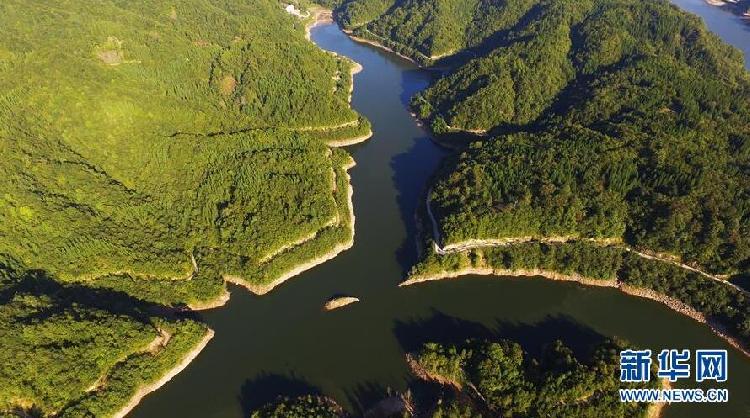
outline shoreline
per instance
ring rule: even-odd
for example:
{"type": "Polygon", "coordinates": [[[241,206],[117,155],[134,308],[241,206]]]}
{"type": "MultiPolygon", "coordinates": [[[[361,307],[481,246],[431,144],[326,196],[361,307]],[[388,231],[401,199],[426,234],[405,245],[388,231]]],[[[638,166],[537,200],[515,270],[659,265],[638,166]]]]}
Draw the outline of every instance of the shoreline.
{"type": "Polygon", "coordinates": [[[366,44],[390,53],[395,55],[412,63],[420,68],[424,69],[427,68],[418,62],[413,58],[398,52],[376,41],[365,38],[359,37],[353,34],[353,31],[346,29],[341,30],[352,40],[358,43],[366,44]]]}
{"type": "MultiPolygon", "coordinates": [[[[355,216],[353,204],[353,195],[354,191],[348,171],[357,165],[353,159],[350,164],[343,167],[348,180],[348,193],[347,204],[351,221],[351,225],[349,229],[349,239],[345,242],[339,243],[328,252],[291,268],[270,283],[263,285],[257,285],[249,283],[239,276],[228,275],[222,276],[225,282],[240,286],[259,296],[265,295],[288,280],[305,272],[334,258],[343,252],[353,247],[355,234],[355,216]]],[[[306,30],[307,40],[323,51],[338,56],[335,52],[325,50],[313,42],[311,38],[311,29],[317,26],[328,23],[333,24],[332,11],[328,9],[320,8],[313,11],[313,19],[306,24],[306,30]]],[[[363,142],[373,136],[372,129],[368,133],[351,138],[329,141],[327,145],[334,148],[343,147],[363,142]]],[[[350,72],[351,76],[350,93],[349,98],[350,104],[354,88],[354,76],[365,69],[361,64],[349,59],[352,63],[350,72]]]]}
{"type": "Polygon", "coordinates": [[[429,187],[425,199],[426,211],[432,226],[432,242],[433,250],[439,255],[444,255],[452,253],[459,253],[474,249],[478,249],[507,246],[517,244],[535,242],[550,244],[567,243],[571,241],[587,241],[603,246],[616,246],[628,252],[648,260],[663,262],[700,275],[704,277],[730,287],[745,294],[750,295],[749,291],[719,276],[711,274],[682,262],[676,256],[659,254],[646,250],[639,251],[623,242],[621,238],[585,238],[565,236],[541,237],[512,237],[489,239],[470,239],[446,245],[442,247],[438,244],[443,240],[439,224],[431,208],[430,196],[433,188],[429,187]]]}
{"type": "Polygon", "coordinates": [[[708,326],[711,331],[745,356],[750,357],[750,349],[743,346],[742,342],[726,333],[724,327],[714,321],[710,320],[703,314],[681,301],[669,296],[661,294],[646,288],[639,288],[623,284],[615,278],[605,280],[588,278],[577,274],[564,274],[549,270],[535,269],[498,269],[490,267],[469,267],[458,270],[446,271],[413,277],[399,284],[399,287],[411,286],[428,282],[459,278],[472,275],[483,276],[495,276],[501,279],[505,277],[521,277],[528,278],[541,277],[548,280],[575,282],[586,286],[611,288],[616,289],[628,295],[652,300],[666,306],[676,312],[708,326]]]}
{"type": "Polygon", "coordinates": [[[359,298],[351,296],[344,296],[340,297],[334,298],[328,300],[324,305],[323,310],[329,312],[340,309],[353,304],[358,303],[361,301],[359,298]]]}
{"type": "MultiPolygon", "coordinates": [[[[665,410],[672,403],[666,402],[653,402],[648,405],[646,418],[658,418],[662,417],[665,410]]],[[[667,390],[672,389],[672,385],[668,378],[663,378],[659,380],[661,389],[665,389],[667,390]]]]}
{"type": "Polygon", "coordinates": [[[333,23],[332,10],[320,7],[313,7],[311,11],[312,15],[312,19],[308,21],[305,25],[305,36],[308,41],[312,42],[311,37],[311,30],[315,27],[322,24],[329,23],[333,23]]]}
{"type": "Polygon", "coordinates": [[[225,285],[222,293],[212,300],[205,301],[192,304],[187,304],[187,308],[186,311],[191,311],[196,312],[209,310],[225,306],[229,301],[231,297],[231,292],[227,288],[225,283],[225,285]]]}
{"type": "Polygon", "coordinates": [[[455,381],[446,378],[442,376],[433,374],[426,370],[416,359],[413,354],[407,353],[405,356],[405,361],[410,371],[419,379],[424,381],[436,383],[443,386],[448,386],[458,391],[462,391],[462,385],[455,381]]]}
{"type": "Polygon", "coordinates": [[[372,137],[374,134],[371,129],[368,133],[358,136],[339,140],[335,140],[327,142],[326,145],[332,148],[341,148],[349,146],[358,144],[366,141],[372,137]]]}
{"type": "Polygon", "coordinates": [[[186,368],[204,349],[214,336],[214,331],[209,327],[202,340],[198,342],[194,348],[186,354],[180,362],[166,373],[157,381],[140,387],[127,403],[119,410],[112,414],[113,418],[123,418],[137,406],[144,397],[160,388],[167,383],[174,377],[186,368]]]}

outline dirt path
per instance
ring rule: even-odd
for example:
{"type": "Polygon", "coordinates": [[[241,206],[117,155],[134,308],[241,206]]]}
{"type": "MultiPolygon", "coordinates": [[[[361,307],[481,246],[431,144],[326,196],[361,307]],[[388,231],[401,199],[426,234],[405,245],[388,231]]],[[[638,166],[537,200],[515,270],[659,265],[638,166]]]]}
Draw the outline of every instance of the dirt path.
{"type": "Polygon", "coordinates": [[[581,238],[569,236],[537,237],[509,237],[498,239],[473,239],[441,247],[439,243],[444,242],[440,230],[439,225],[432,211],[429,197],[432,190],[427,192],[426,205],[427,213],[431,223],[433,232],[433,250],[440,255],[444,255],[452,253],[464,252],[474,249],[500,247],[523,243],[536,242],[552,244],[559,243],[565,243],[573,241],[587,241],[603,246],[615,246],[645,259],[668,263],[688,271],[693,272],[732,288],[749,296],[749,291],[719,276],[713,275],[664,255],[650,254],[639,251],[625,244],[618,238],[605,238],[601,239],[589,238],[581,238]]]}

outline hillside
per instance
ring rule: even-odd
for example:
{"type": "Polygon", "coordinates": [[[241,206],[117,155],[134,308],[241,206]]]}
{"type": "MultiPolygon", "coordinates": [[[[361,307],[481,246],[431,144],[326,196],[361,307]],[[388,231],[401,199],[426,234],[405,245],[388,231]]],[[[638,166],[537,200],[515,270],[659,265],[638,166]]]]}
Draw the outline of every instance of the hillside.
{"type": "Polygon", "coordinates": [[[491,42],[497,32],[510,29],[519,19],[527,13],[533,4],[533,0],[511,0],[502,2],[482,0],[440,0],[432,1],[410,0],[351,0],[341,2],[337,14],[338,21],[357,36],[381,43],[398,52],[411,57],[423,64],[429,64],[435,60],[455,53],[468,48],[478,47],[491,42]]]}
{"type": "Polygon", "coordinates": [[[412,271],[409,283],[479,271],[596,279],[630,292],[656,297],[702,321],[718,320],[742,346],[750,343],[750,312],[745,291],[720,283],[729,277],[741,277],[750,271],[750,82],[741,53],[717,39],[699,19],[662,0],[554,1],[550,0],[462,2],[463,13],[444,0],[414,1],[403,0],[354,30],[354,34],[377,42],[441,70],[442,76],[411,101],[416,114],[430,124],[440,143],[450,144],[454,137],[470,137],[470,143],[448,159],[434,180],[422,212],[425,231],[432,231],[424,258],[412,271]],[[429,57],[450,52],[453,56],[444,60],[429,57]],[[477,28],[476,36],[467,35],[465,28],[477,28]],[[477,7],[497,12],[476,14],[477,7]]]}
{"type": "Polygon", "coordinates": [[[226,301],[225,278],[262,294],[302,265],[345,249],[353,233],[347,170],[353,162],[346,152],[328,146],[346,139],[367,137],[370,124],[349,108],[353,63],[323,52],[304,38],[304,21],[286,14],[277,0],[251,2],[186,0],[166,4],[159,2],[12,0],[0,3],[0,155],[0,275],[2,350],[0,413],[110,415],[208,341],[210,330],[179,312],[186,308],[206,308],[226,301]]]}
{"type": "Polygon", "coordinates": [[[556,23],[567,41],[555,42],[545,30],[537,36],[521,31],[522,44],[501,48],[486,57],[473,60],[436,83],[417,101],[422,116],[445,120],[449,125],[477,129],[514,130],[520,133],[499,136],[462,154],[454,169],[439,179],[431,197],[447,241],[504,236],[559,236],[622,239],[638,247],[673,254],[715,273],[730,274],[746,269],[750,254],[748,238],[749,193],[747,172],[750,111],[750,80],[738,52],[720,43],[701,23],[663,2],[611,1],[587,8],[581,2],[555,2],[556,13],[541,14],[540,27],[556,23]],[[489,74],[500,74],[496,81],[477,89],[461,89],[483,79],[482,69],[490,61],[489,74]],[[543,56],[533,57],[523,50],[535,51],[543,56]]]}
{"type": "Polygon", "coordinates": [[[106,2],[93,10],[73,2],[4,2],[0,19],[8,39],[2,44],[0,74],[0,133],[2,140],[2,187],[5,193],[0,201],[0,252],[10,253],[31,267],[43,269],[64,280],[89,281],[115,273],[144,278],[178,279],[190,277],[196,267],[202,276],[229,273],[202,269],[204,253],[217,252],[244,260],[243,264],[260,264],[288,245],[339,224],[339,204],[333,192],[336,172],[348,159],[334,158],[326,142],[368,132],[370,127],[349,108],[350,63],[325,54],[300,36],[301,24],[280,12],[278,3],[268,0],[253,6],[230,2],[218,7],[207,2],[184,2],[173,7],[149,2],[133,4],[106,2]],[[55,27],[55,37],[41,29],[55,27]]]}

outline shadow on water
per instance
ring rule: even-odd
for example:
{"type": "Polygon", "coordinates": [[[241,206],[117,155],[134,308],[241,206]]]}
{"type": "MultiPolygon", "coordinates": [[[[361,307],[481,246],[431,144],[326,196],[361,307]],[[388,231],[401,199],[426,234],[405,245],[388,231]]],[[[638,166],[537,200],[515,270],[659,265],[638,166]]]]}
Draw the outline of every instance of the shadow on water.
{"type": "Polygon", "coordinates": [[[321,395],[320,390],[303,379],[295,376],[286,376],[278,374],[268,373],[262,373],[257,376],[248,380],[242,385],[239,397],[239,402],[244,416],[249,416],[251,412],[257,410],[265,405],[274,401],[280,397],[288,397],[292,398],[307,395],[321,395]]]}
{"type": "Polygon", "coordinates": [[[429,70],[414,68],[412,69],[407,69],[402,72],[402,81],[401,85],[402,89],[399,96],[404,107],[408,109],[410,106],[411,100],[414,96],[416,94],[424,90],[427,86],[425,78],[425,74],[431,75],[427,81],[432,81],[439,77],[438,74],[429,70]]]}
{"type": "MultiPolygon", "coordinates": [[[[425,185],[436,170],[446,153],[442,150],[435,147],[426,131],[422,129],[414,128],[419,135],[413,141],[411,147],[404,152],[391,157],[390,166],[393,174],[392,178],[397,192],[396,198],[403,224],[406,229],[406,236],[396,252],[396,257],[402,269],[402,275],[406,275],[408,271],[416,262],[417,224],[415,216],[419,204],[423,198],[415,198],[415,191],[419,192],[419,196],[426,194],[425,185]]],[[[401,81],[401,91],[399,95],[401,102],[405,107],[409,107],[409,102],[414,95],[425,88],[429,80],[425,78],[425,71],[417,69],[403,70],[401,81]]]]}
{"type": "MultiPolygon", "coordinates": [[[[281,398],[294,398],[307,395],[320,396],[324,395],[321,390],[308,382],[295,376],[287,376],[270,373],[264,373],[252,379],[248,379],[243,385],[239,397],[239,402],[243,416],[248,416],[253,412],[281,398]]],[[[354,416],[362,416],[375,405],[384,399],[397,393],[395,390],[373,381],[363,381],[344,391],[344,395],[354,416]]]]}
{"type": "Polygon", "coordinates": [[[479,323],[458,318],[433,310],[431,316],[425,320],[397,321],[393,331],[405,352],[412,352],[419,349],[425,342],[433,342],[450,345],[460,344],[470,339],[486,339],[490,340],[507,339],[517,342],[533,357],[539,358],[545,346],[559,340],[571,349],[579,357],[587,356],[591,347],[606,340],[605,336],[567,316],[548,316],[536,324],[514,323],[497,319],[493,329],[479,323]]]}
{"type": "Polygon", "coordinates": [[[425,180],[434,173],[435,166],[420,166],[419,162],[415,161],[419,155],[437,151],[426,136],[416,140],[411,148],[407,152],[394,156],[391,160],[390,165],[393,172],[393,180],[396,186],[397,192],[396,198],[402,221],[406,229],[406,235],[396,252],[398,262],[402,269],[402,274],[404,277],[417,260],[416,247],[418,241],[417,237],[418,231],[415,216],[419,204],[427,193],[424,188],[425,180]],[[422,190],[419,194],[420,198],[415,198],[414,190],[422,190]]]}
{"type": "Polygon", "coordinates": [[[731,281],[738,286],[746,290],[750,291],[750,274],[745,274],[747,275],[742,275],[732,278],[731,281]]]}
{"type": "Polygon", "coordinates": [[[373,381],[365,381],[354,385],[354,387],[345,391],[345,395],[352,408],[352,412],[357,416],[364,416],[366,412],[376,404],[396,392],[390,388],[373,381]]]}

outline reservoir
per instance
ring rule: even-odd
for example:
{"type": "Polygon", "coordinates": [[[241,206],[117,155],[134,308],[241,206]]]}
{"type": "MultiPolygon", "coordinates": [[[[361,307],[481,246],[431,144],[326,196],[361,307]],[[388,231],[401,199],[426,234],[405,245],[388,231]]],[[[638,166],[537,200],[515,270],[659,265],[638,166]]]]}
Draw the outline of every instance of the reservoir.
{"type": "MultiPolygon", "coordinates": [[[[729,388],[729,404],[675,405],[666,408],[665,418],[709,417],[750,417],[750,361],[702,325],[655,302],[625,295],[615,289],[586,287],[578,284],[527,278],[469,277],[402,288],[397,287],[417,258],[415,211],[430,178],[447,152],[436,146],[408,112],[408,98],[428,85],[433,75],[394,55],[351,41],[335,24],[313,28],[312,40],[322,48],[351,58],[364,66],[364,71],[356,76],[352,106],[372,122],[374,135],[368,142],[347,148],[358,164],[351,170],[356,218],[355,246],[335,259],[292,279],[262,298],[231,286],[232,297],[227,306],[199,314],[217,335],[189,367],[161,389],[145,398],[131,417],[247,417],[250,410],[282,394],[322,393],[334,398],[353,413],[360,412],[391,390],[405,390],[411,378],[404,361],[404,354],[426,341],[459,342],[469,337],[492,336],[517,340],[533,355],[545,344],[560,339],[575,350],[607,337],[618,336],[639,347],[659,351],[666,348],[687,349],[712,348],[729,350],[729,378],[726,384],[708,386],[729,388]],[[333,312],[324,312],[322,306],[328,298],[342,294],[359,297],[361,302],[333,312]]],[[[750,49],[750,27],[734,16],[695,0],[676,0],[682,8],[702,15],[713,30],[733,45],[750,49]]],[[[676,387],[697,387],[691,378],[676,387]]]]}

